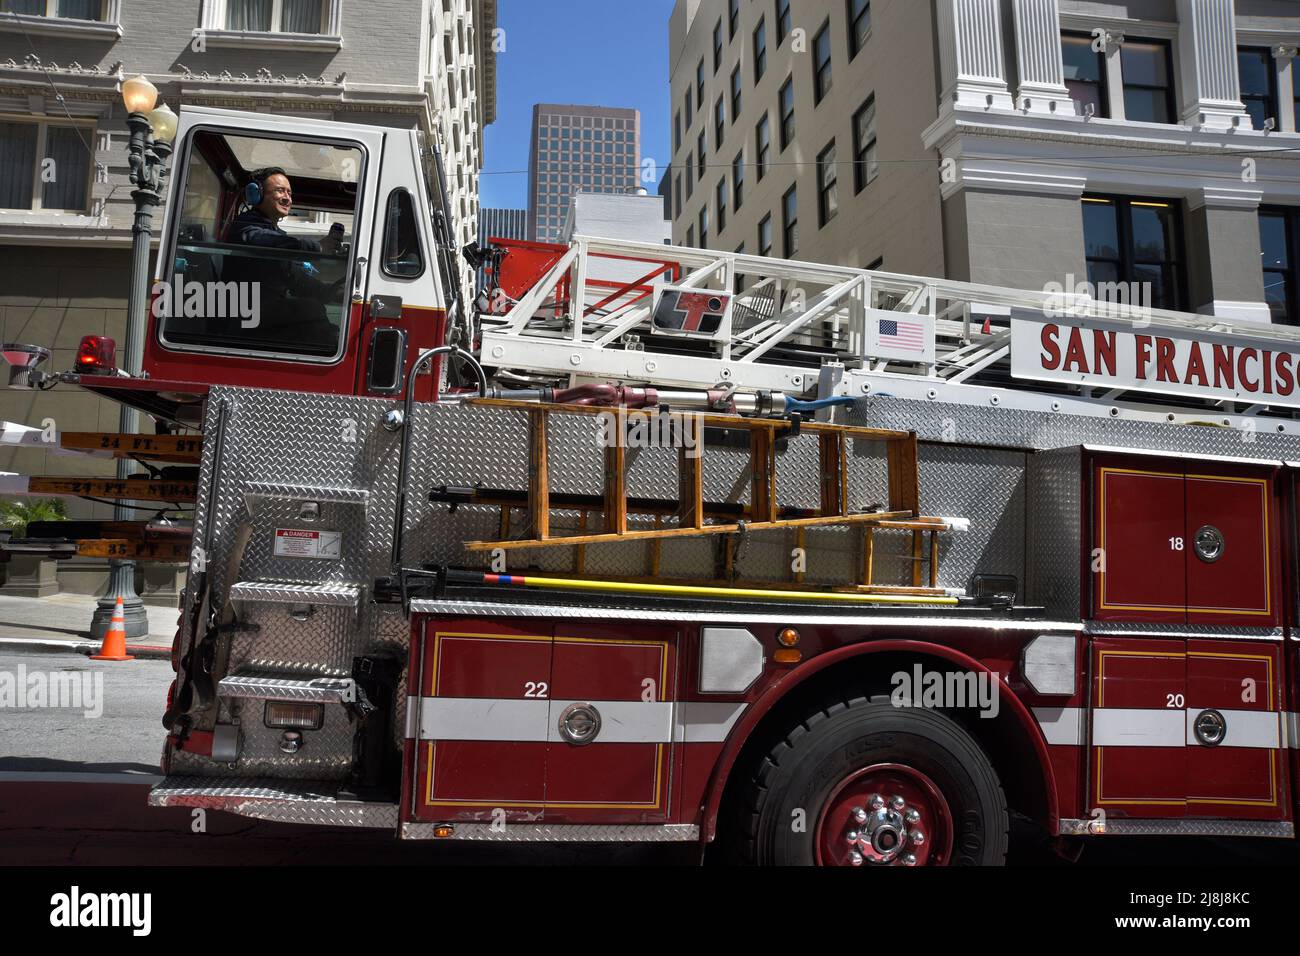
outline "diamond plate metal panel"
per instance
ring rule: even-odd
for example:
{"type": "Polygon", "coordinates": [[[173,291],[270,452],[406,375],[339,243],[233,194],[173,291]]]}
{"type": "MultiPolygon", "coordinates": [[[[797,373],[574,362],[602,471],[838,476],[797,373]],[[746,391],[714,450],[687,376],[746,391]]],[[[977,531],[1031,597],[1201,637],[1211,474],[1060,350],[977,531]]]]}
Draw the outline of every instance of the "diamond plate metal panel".
{"type": "Polygon", "coordinates": [[[1253,627],[1230,627],[1211,625],[1142,623],[1109,621],[1103,622],[1087,621],[1081,627],[1086,633],[1094,635],[1122,635],[1126,636],[1149,635],[1155,637],[1188,638],[1217,638],[1259,640],[1282,640],[1286,634],[1283,628],[1253,627]]]}
{"type": "Polygon", "coordinates": [[[1081,556],[1084,545],[1082,469],[1081,452],[1076,447],[1032,454],[1028,460],[1028,503],[1029,549],[1026,592],[1028,603],[1043,606],[1049,615],[1069,619],[1081,619],[1083,615],[1083,597],[1081,593],[1081,556]]]}
{"type": "Polygon", "coordinates": [[[1137,820],[1108,817],[1103,827],[1093,820],[1061,819],[1060,826],[1062,835],[1142,835],[1221,836],[1275,838],[1292,838],[1295,834],[1293,823],[1277,821],[1168,819],[1137,820]]]}
{"type": "Polygon", "coordinates": [[[290,613],[292,604],[252,604],[245,610],[244,623],[258,629],[241,631],[231,636],[228,669],[232,672],[312,676],[350,677],[353,657],[357,656],[358,635],[354,631],[354,614],[347,608],[327,605],[312,607],[306,620],[296,620],[290,613]]]}
{"type": "Polygon", "coordinates": [[[326,706],[322,729],[301,731],[303,743],[298,753],[286,754],[279,749],[284,730],[268,728],[263,725],[264,702],[251,700],[231,700],[232,714],[239,720],[242,731],[242,746],[239,758],[233,765],[223,768],[228,775],[244,777],[325,781],[346,779],[351,766],[353,727],[344,708],[339,705],[326,706]]]}
{"type": "Polygon", "coordinates": [[[356,700],[356,688],[352,679],[339,679],[319,678],[309,681],[298,681],[285,678],[236,675],[227,676],[218,683],[218,696],[225,698],[284,701],[308,703],[342,703],[356,700]]]}
{"type": "Polygon", "coordinates": [[[339,606],[353,609],[357,607],[362,589],[356,587],[317,585],[292,585],[255,582],[243,582],[231,586],[231,600],[249,603],[304,604],[319,606],[339,606]]]}
{"type": "Polygon", "coordinates": [[[329,782],[306,782],[297,785],[292,781],[280,781],[273,787],[261,780],[231,780],[218,783],[201,777],[180,778],[170,777],[151,791],[148,804],[160,807],[201,807],[269,821],[341,827],[397,829],[398,809],[396,805],[339,801],[334,797],[338,784],[329,782]]]}

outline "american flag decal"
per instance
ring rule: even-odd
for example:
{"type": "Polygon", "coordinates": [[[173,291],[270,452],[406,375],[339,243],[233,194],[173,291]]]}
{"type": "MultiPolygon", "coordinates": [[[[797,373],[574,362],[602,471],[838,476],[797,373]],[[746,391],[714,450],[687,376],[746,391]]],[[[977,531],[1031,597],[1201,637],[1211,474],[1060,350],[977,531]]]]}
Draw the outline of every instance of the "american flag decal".
{"type": "Polygon", "coordinates": [[[891,319],[879,319],[878,324],[878,344],[882,347],[887,347],[913,353],[924,356],[926,349],[925,326],[920,322],[891,319]]]}

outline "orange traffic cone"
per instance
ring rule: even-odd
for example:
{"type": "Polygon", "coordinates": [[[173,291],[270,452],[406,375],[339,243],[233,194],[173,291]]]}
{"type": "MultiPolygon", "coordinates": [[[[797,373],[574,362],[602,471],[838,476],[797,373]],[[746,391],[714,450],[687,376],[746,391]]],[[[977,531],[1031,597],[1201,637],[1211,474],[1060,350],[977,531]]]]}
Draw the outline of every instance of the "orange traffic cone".
{"type": "Polygon", "coordinates": [[[126,654],[126,641],[123,597],[118,596],[115,609],[101,647],[100,653],[91,657],[92,660],[118,662],[134,660],[134,658],[126,654]]]}

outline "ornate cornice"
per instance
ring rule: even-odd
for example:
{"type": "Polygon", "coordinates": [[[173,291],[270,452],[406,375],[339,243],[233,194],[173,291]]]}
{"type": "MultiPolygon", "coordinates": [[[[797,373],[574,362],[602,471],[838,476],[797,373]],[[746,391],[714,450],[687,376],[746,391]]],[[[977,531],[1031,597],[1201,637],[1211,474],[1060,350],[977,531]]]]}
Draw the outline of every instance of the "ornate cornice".
{"type": "Polygon", "coordinates": [[[226,69],[216,74],[205,71],[194,71],[182,63],[178,63],[181,74],[175,78],[182,82],[197,81],[246,85],[342,88],[346,87],[347,73],[343,72],[339,74],[331,81],[319,76],[313,78],[301,73],[294,78],[283,73],[275,74],[270,68],[262,67],[258,69],[251,75],[246,72],[235,74],[226,69]]]}

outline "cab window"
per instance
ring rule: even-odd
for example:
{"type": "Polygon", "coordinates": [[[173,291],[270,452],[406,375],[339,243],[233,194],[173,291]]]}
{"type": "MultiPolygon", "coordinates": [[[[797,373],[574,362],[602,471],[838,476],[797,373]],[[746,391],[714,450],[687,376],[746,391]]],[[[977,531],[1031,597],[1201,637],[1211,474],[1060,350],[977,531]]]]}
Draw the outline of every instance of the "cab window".
{"type": "Polygon", "coordinates": [[[363,154],[359,148],[331,143],[244,136],[202,129],[191,138],[170,262],[164,281],[154,288],[154,309],[163,343],[175,347],[294,357],[312,361],[330,361],[341,355],[350,303],[349,271],[363,154]]]}

